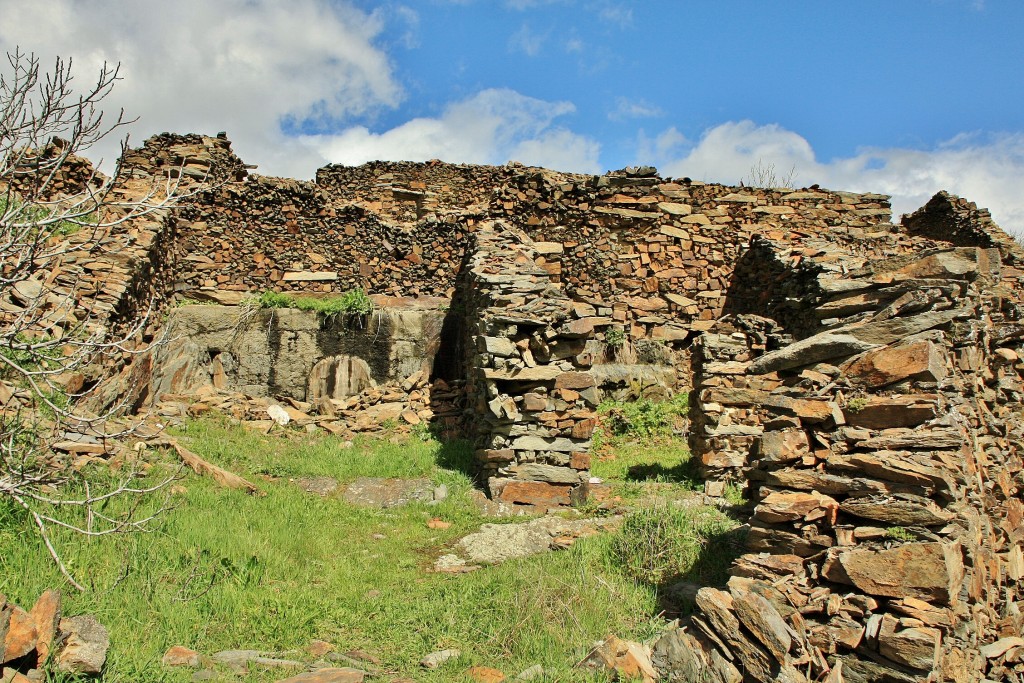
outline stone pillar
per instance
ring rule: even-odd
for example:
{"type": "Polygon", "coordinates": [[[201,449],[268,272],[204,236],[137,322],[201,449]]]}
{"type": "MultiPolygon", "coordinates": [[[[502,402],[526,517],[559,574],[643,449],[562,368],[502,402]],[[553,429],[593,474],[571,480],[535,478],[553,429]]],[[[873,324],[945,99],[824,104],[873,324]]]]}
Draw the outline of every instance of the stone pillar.
{"type": "Polygon", "coordinates": [[[483,225],[477,235],[475,249],[464,276],[468,341],[467,375],[471,388],[468,422],[474,428],[480,472],[490,495],[508,503],[548,508],[571,505],[586,499],[589,476],[591,436],[596,424],[597,388],[589,370],[591,359],[584,346],[593,335],[592,323],[574,318],[572,303],[546,270],[537,265],[533,242],[522,232],[497,221],[483,225]]]}

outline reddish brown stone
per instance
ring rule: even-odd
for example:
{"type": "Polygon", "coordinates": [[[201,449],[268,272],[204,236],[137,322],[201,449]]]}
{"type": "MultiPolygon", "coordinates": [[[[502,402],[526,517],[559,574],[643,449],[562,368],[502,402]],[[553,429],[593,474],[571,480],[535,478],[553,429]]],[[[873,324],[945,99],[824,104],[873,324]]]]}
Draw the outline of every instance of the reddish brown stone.
{"type": "Polygon", "coordinates": [[[584,389],[595,386],[595,380],[591,374],[584,372],[577,372],[566,372],[559,375],[555,378],[555,389],[584,389]]]}
{"type": "Polygon", "coordinates": [[[572,438],[579,439],[587,439],[591,438],[597,425],[597,420],[592,418],[581,420],[573,425],[571,434],[572,438]]]}
{"type": "Polygon", "coordinates": [[[535,505],[543,507],[551,507],[568,506],[570,502],[570,486],[549,484],[542,482],[520,481],[512,481],[505,485],[500,495],[500,499],[506,502],[535,505]]]}
{"type": "Polygon", "coordinates": [[[884,429],[916,426],[936,417],[937,413],[936,395],[905,395],[903,396],[871,396],[863,401],[850,404],[844,409],[844,415],[849,425],[874,429],[884,429]]]}
{"type": "Polygon", "coordinates": [[[53,590],[47,590],[39,598],[30,613],[34,621],[38,634],[36,647],[37,655],[37,665],[41,667],[49,655],[61,616],[61,595],[59,591],[53,590]]]}
{"type": "Polygon", "coordinates": [[[515,458],[515,454],[513,450],[509,449],[487,449],[476,452],[478,459],[484,462],[512,462],[515,458]]]}
{"type": "Polygon", "coordinates": [[[494,668],[479,666],[473,666],[466,672],[469,677],[478,683],[501,683],[506,678],[503,672],[494,668]]]}
{"type": "Polygon", "coordinates": [[[522,409],[526,411],[537,412],[545,411],[547,408],[547,398],[541,395],[534,393],[526,393],[523,397],[522,409]]]}
{"type": "Polygon", "coordinates": [[[923,341],[902,346],[887,347],[868,352],[843,368],[845,376],[852,381],[874,388],[880,387],[909,378],[931,381],[937,381],[945,377],[946,373],[945,359],[940,348],[930,341],[923,341]]]}
{"type": "Polygon", "coordinates": [[[573,469],[580,470],[588,470],[591,465],[591,457],[589,453],[577,452],[572,454],[571,453],[569,466],[573,469]]]}
{"type": "Polygon", "coordinates": [[[181,666],[190,667],[198,667],[200,663],[200,656],[198,652],[181,646],[173,646],[166,651],[161,660],[162,664],[169,667],[177,667],[181,666]]]}
{"type": "Polygon", "coordinates": [[[754,516],[761,521],[774,524],[799,520],[811,521],[823,518],[827,524],[834,524],[839,506],[836,500],[826,495],[815,492],[806,493],[800,492],[773,492],[763,499],[755,509],[754,516]]]}
{"type": "Polygon", "coordinates": [[[617,680],[638,680],[644,683],[652,683],[658,679],[658,674],[652,665],[648,648],[641,643],[623,640],[615,636],[610,636],[596,647],[578,666],[591,671],[611,673],[617,680]]]}
{"type": "Polygon", "coordinates": [[[29,613],[17,606],[13,606],[7,633],[3,643],[4,648],[0,663],[3,664],[25,656],[35,650],[38,637],[38,630],[34,619],[29,613]]]}
{"type": "Polygon", "coordinates": [[[759,444],[759,457],[766,462],[786,462],[799,459],[810,451],[809,442],[806,432],[798,429],[781,430],[765,432],[761,437],[759,444]]]}
{"type": "Polygon", "coordinates": [[[960,545],[956,543],[910,543],[883,550],[861,549],[830,549],[821,574],[831,582],[853,585],[868,595],[902,598],[909,596],[931,601],[941,605],[951,604],[956,601],[964,574],[960,545]]]}

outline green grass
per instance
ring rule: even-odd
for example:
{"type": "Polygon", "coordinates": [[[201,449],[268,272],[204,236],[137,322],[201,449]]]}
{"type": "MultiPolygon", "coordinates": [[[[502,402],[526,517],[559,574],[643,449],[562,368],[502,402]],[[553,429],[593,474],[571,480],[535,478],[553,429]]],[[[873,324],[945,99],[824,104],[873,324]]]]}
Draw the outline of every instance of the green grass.
{"type": "Polygon", "coordinates": [[[339,314],[357,316],[369,315],[373,310],[373,304],[369,297],[362,289],[357,287],[338,296],[326,297],[298,297],[288,294],[271,291],[262,292],[255,300],[256,305],[262,308],[294,308],[307,311],[313,311],[326,316],[339,314]]]}
{"type": "Polygon", "coordinates": [[[688,412],[689,405],[688,394],[682,393],[666,401],[656,401],[647,399],[625,402],[606,402],[599,406],[599,412],[610,437],[622,437],[630,439],[648,439],[670,435],[678,431],[678,425],[688,412]]]}
{"type": "MultiPolygon", "coordinates": [[[[656,589],[620,570],[612,534],[580,540],[571,549],[456,576],[427,571],[446,546],[485,522],[470,501],[471,482],[465,473],[472,451],[465,445],[412,438],[400,443],[358,441],[348,450],[336,438],[299,433],[265,436],[215,419],[190,422],[181,437],[197,453],[258,483],[266,495],[254,496],[218,488],[211,480],[190,475],[180,482],[173,506],[153,533],[90,540],[58,534],[55,539],[71,569],[91,590],[84,594],[66,593],[66,614],[94,613],[111,631],[112,644],[105,681],[189,681],[192,671],[161,668],[160,656],[171,645],[184,645],[208,654],[225,649],[250,648],[299,656],[313,638],[331,641],[339,651],[361,649],[382,659],[384,670],[423,681],[459,681],[471,665],[495,666],[512,676],[536,662],[543,664],[551,681],[602,681],[572,669],[593,641],[611,633],[628,638],[650,637],[659,624],[656,589]],[[321,498],[305,492],[288,479],[305,476],[332,476],[343,482],[362,476],[424,476],[448,486],[451,496],[436,507],[418,504],[387,510],[357,508],[338,498],[321,498]],[[430,651],[455,647],[463,657],[432,672],[419,669],[417,661],[430,651]],[[434,515],[452,523],[448,530],[432,530],[425,524],[434,515]]],[[[65,585],[24,516],[0,501],[0,591],[27,608],[45,588],[65,585]]],[[[255,671],[236,680],[270,681],[285,677],[279,672],[255,671]]],[[[164,475],[173,464],[167,455],[148,476],[164,475]]]]}
{"type": "Polygon", "coordinates": [[[690,506],[671,501],[649,503],[631,512],[612,540],[610,548],[615,562],[626,575],[649,585],[665,587],[682,580],[703,585],[720,585],[725,583],[729,566],[738,551],[737,522],[718,509],[704,506],[690,506]]]}

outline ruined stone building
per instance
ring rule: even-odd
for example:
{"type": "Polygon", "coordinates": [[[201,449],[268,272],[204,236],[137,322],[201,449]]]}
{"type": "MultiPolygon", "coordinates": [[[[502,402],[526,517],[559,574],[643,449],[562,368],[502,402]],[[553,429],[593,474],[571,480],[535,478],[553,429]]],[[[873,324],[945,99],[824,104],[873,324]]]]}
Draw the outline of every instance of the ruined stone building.
{"type": "Polygon", "coordinates": [[[169,328],[169,344],[107,367],[95,400],[153,407],[213,389],[290,398],[304,419],[341,434],[389,419],[433,423],[475,440],[481,487],[505,503],[551,509],[588,498],[591,438],[601,397],[691,395],[691,449],[702,465],[710,493],[737,482],[754,504],[745,554],[735,562],[728,588],[703,587],[690,622],[655,645],[655,659],[681,681],[944,681],[1020,680],[1024,657],[1019,599],[1024,573],[1024,463],[1020,460],[1024,326],[1021,322],[1021,248],[972,202],[942,193],[894,225],[887,196],[814,189],[740,188],[664,178],[648,167],[589,177],[529,167],[376,162],[357,167],[327,166],[310,183],[252,175],[223,138],[162,135],[130,153],[125,194],[155,178],[178,177],[187,193],[174,209],[132,223],[103,238],[104,251],[72,255],[46,285],[79,287],[78,300],[117,329],[155,301],[167,313],[148,330],[150,340],[169,328]],[[302,295],[340,295],[360,287],[371,296],[376,311],[359,319],[239,306],[245,297],[272,290],[302,295]],[[214,302],[223,306],[172,306],[181,301],[214,302]]]}

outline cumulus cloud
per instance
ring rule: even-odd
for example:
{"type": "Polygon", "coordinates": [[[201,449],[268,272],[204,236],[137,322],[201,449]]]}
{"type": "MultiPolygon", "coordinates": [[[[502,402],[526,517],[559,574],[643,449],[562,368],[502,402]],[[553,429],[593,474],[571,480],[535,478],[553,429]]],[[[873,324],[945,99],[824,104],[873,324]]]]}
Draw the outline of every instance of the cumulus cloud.
{"type": "Polygon", "coordinates": [[[555,120],[576,110],[570,102],[550,102],[528,97],[509,89],[487,89],[468,99],[449,105],[439,117],[414,119],[382,133],[375,133],[362,126],[349,128],[337,134],[305,136],[303,142],[332,162],[354,165],[377,159],[422,161],[434,158],[455,162],[498,164],[511,160],[569,171],[598,172],[600,145],[595,141],[557,125],[555,120]]]}
{"type": "MultiPolygon", "coordinates": [[[[376,108],[397,106],[402,94],[386,55],[372,42],[382,31],[381,19],[345,3],[320,0],[290,0],[287,4],[270,0],[178,0],[172,5],[154,0],[50,0],[43,2],[0,0],[0,47],[9,51],[16,46],[36,52],[47,66],[55,55],[74,58],[76,75],[86,85],[103,62],[121,63],[123,79],[105,104],[140,119],[131,129],[134,144],[160,131],[213,133],[226,130],[242,158],[260,165],[260,172],[309,177],[321,161],[314,151],[297,144],[282,131],[282,121],[301,129],[329,129],[348,117],[372,113],[376,108]]],[[[109,145],[98,151],[109,159],[115,155],[116,146],[109,145]]]]}
{"type": "MultiPolygon", "coordinates": [[[[1024,233],[1024,195],[1021,191],[1021,179],[1024,175],[1024,134],[963,134],[929,149],[887,148],[863,148],[854,155],[825,161],[818,160],[810,143],[800,135],[774,124],[762,125],[747,120],[720,124],[706,131],[699,140],[680,152],[666,153],[665,145],[649,144],[642,150],[651,154],[665,174],[691,177],[732,184],[748,177],[755,166],[774,166],[777,175],[784,176],[794,169],[796,185],[804,186],[816,183],[824,187],[856,191],[874,191],[892,195],[894,217],[919,208],[937,191],[945,189],[991,210],[994,218],[1003,228],[1016,234],[1024,233]]],[[[661,141],[678,143],[678,134],[668,130],[669,138],[661,141]]]]}

